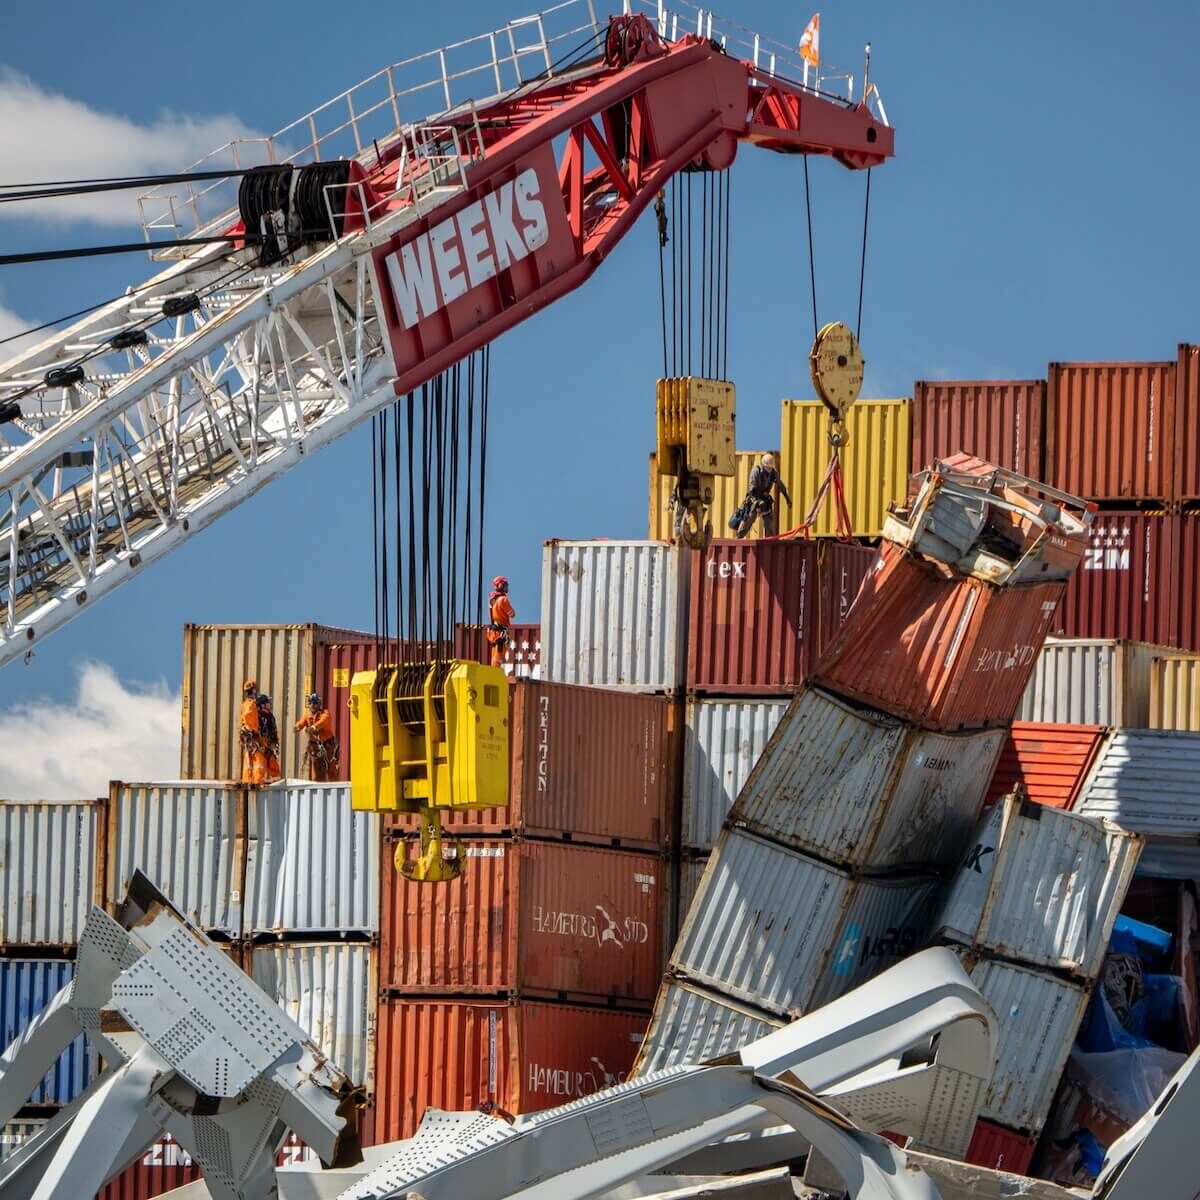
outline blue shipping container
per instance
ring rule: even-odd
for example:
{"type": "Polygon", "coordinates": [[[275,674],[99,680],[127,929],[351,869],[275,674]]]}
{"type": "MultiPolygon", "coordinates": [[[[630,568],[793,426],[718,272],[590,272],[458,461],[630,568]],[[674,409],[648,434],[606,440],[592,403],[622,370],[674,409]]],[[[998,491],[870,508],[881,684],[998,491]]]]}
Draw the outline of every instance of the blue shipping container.
{"type": "MultiPolygon", "coordinates": [[[[0,960],[0,1036],[3,1046],[8,1046],[74,977],[74,963],[69,961],[24,959],[0,960]]],[[[37,1087],[28,1102],[33,1104],[65,1105],[84,1091],[95,1072],[96,1063],[84,1037],[80,1036],[72,1043],[37,1087]]]]}

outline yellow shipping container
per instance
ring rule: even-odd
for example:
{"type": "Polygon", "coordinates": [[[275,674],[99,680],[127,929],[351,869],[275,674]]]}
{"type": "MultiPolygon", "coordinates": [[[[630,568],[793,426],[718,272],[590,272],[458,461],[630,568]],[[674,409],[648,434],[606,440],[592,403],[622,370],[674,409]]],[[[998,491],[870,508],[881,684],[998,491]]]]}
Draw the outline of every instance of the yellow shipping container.
{"type": "MultiPolygon", "coordinates": [[[[906,495],[910,442],[911,405],[908,398],[885,400],[860,400],[851,407],[847,421],[849,444],[843,451],[842,464],[847,505],[854,535],[868,537],[880,536],[889,503],[901,500],[906,495]]],[[[798,525],[808,511],[826,471],[830,456],[827,409],[818,401],[782,401],[781,441],[782,445],[781,474],[793,501],[790,511],[785,505],[780,522],[781,531],[798,525]]],[[[831,495],[824,504],[813,532],[822,537],[837,532],[831,495]]]]}
{"type": "Polygon", "coordinates": [[[1150,727],[1155,729],[1200,731],[1200,659],[1190,655],[1172,655],[1154,659],[1151,666],[1150,727]]]}
{"type": "MultiPolygon", "coordinates": [[[[728,520],[747,493],[750,470],[766,450],[736,451],[736,475],[714,477],[714,499],[710,514],[713,536],[718,538],[734,536],[728,525],[728,520]]],[[[673,536],[672,515],[668,506],[674,480],[674,476],[659,476],[656,467],[656,455],[652,452],[649,457],[649,499],[648,536],[652,539],[670,540],[673,536]]],[[[776,456],[779,461],[779,451],[772,451],[776,456]]]]}

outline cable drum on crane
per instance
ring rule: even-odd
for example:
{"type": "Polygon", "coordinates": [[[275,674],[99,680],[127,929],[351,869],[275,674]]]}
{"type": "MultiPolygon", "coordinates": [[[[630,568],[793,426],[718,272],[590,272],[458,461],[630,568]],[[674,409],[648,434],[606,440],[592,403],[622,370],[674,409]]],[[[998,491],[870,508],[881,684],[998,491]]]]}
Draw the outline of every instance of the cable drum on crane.
{"type": "Polygon", "coordinates": [[[260,246],[260,261],[265,265],[278,261],[307,241],[338,239],[344,232],[348,184],[352,173],[349,159],[307,164],[298,168],[288,164],[260,166],[244,175],[239,185],[238,208],[245,228],[247,244],[260,246]]]}

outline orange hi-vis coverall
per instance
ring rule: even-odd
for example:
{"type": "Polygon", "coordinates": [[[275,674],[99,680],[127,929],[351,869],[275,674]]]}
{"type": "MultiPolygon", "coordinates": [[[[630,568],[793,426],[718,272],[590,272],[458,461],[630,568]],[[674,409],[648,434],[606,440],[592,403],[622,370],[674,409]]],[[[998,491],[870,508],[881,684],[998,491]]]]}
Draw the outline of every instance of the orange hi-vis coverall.
{"type": "Polygon", "coordinates": [[[491,647],[491,667],[503,668],[504,656],[509,644],[509,629],[515,619],[515,611],[507,594],[499,594],[491,601],[489,613],[491,625],[487,632],[487,639],[491,647]]]}
{"type": "Polygon", "coordinates": [[[296,731],[309,729],[308,752],[310,779],[315,782],[329,782],[335,780],[339,764],[338,746],[331,716],[327,708],[322,708],[317,713],[307,712],[294,724],[296,731]]]}
{"type": "Polygon", "coordinates": [[[242,781],[258,785],[265,782],[267,771],[267,758],[261,734],[258,708],[256,698],[250,697],[242,701],[240,712],[240,733],[243,750],[242,781]]]}

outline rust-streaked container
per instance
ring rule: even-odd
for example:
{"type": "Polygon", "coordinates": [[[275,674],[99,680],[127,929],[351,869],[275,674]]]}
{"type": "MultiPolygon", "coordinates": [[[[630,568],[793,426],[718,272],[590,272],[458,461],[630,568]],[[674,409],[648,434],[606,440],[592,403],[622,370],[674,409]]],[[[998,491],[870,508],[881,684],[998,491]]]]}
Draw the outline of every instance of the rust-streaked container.
{"type": "Polygon", "coordinates": [[[687,682],[690,691],[711,695],[774,695],[795,690],[807,679],[818,656],[848,615],[862,580],[877,557],[875,550],[830,539],[766,541],[721,539],[692,554],[687,682]]]}
{"type": "Polygon", "coordinates": [[[1046,396],[1046,380],[994,380],[990,381],[919,381],[914,384],[910,472],[920,472],[935,461],[962,452],[1038,480],[1043,476],[1043,436],[1046,396]]]}
{"type": "Polygon", "coordinates": [[[1154,729],[1177,730],[1200,732],[1200,659],[1190,656],[1160,656],[1152,661],[1150,676],[1150,708],[1149,727],[1154,729]]]}
{"type": "Polygon", "coordinates": [[[1036,1139],[981,1118],[976,1123],[970,1144],[964,1158],[965,1162],[1012,1174],[1023,1175],[1027,1174],[1037,1143],[1036,1139]]]}
{"type": "Polygon", "coordinates": [[[260,691],[271,696],[280,734],[280,763],[284,778],[307,777],[306,736],[294,730],[294,725],[305,710],[305,697],[313,691],[326,692],[324,647],[333,642],[373,642],[373,635],[310,623],[299,625],[185,625],[183,637],[181,779],[230,780],[240,778],[241,760],[239,713],[244,680],[254,678],[260,691]]]}
{"type": "MultiPolygon", "coordinates": [[[[735,476],[715,476],[713,501],[709,507],[709,520],[714,536],[727,536],[729,529],[728,520],[749,491],[749,474],[764,453],[774,453],[778,465],[781,453],[777,450],[745,450],[735,452],[736,472],[735,476]]],[[[657,469],[657,455],[652,452],[649,457],[649,488],[648,537],[657,540],[673,540],[675,535],[672,513],[669,506],[670,496],[676,482],[675,477],[659,475],[657,469]]]]}
{"type": "MultiPolygon", "coordinates": [[[[513,682],[510,694],[510,805],[500,808],[448,813],[442,824],[456,836],[498,836],[513,834],[662,852],[672,844],[674,807],[678,793],[679,753],[683,717],[681,702],[669,697],[524,679],[513,682]]],[[[415,834],[418,818],[405,814],[385,814],[385,829],[415,834]]]]}
{"type": "Polygon", "coordinates": [[[1106,729],[1097,725],[1058,725],[1015,721],[1000,754],[984,806],[990,806],[1020,783],[1031,801],[1054,808],[1070,809],[1094,758],[1106,729]]]}
{"type": "Polygon", "coordinates": [[[1028,682],[1065,584],[1048,583],[998,588],[950,573],[884,542],[877,563],[865,579],[851,614],[816,665],[813,682],[843,697],[872,706],[935,731],[1000,727],[1010,722],[1028,682]]]}
{"type": "Polygon", "coordinates": [[[662,909],[668,891],[665,860],[651,855],[578,846],[569,843],[514,840],[476,840],[458,843],[465,865],[458,879],[435,886],[407,881],[391,864],[394,843],[384,843],[380,986],[406,993],[473,994],[483,992],[505,992],[573,1000],[650,1004],[660,980],[662,909]]]}
{"type": "Polygon", "coordinates": [[[1174,471],[1175,491],[1173,495],[1180,500],[1189,501],[1200,499],[1200,344],[1179,344],[1176,365],[1175,458],[1174,471]]]}
{"type": "MultiPolygon", "coordinates": [[[[510,628],[510,639],[502,664],[505,673],[515,678],[538,677],[540,665],[540,625],[528,623],[522,624],[514,623],[510,628]]],[[[486,638],[487,626],[457,624],[454,631],[454,657],[491,665],[491,647],[486,638]]]]}
{"type": "Polygon", "coordinates": [[[1048,368],[1045,479],[1051,486],[1094,500],[1175,499],[1175,362],[1123,362],[1119,363],[1051,363],[1048,368]]]}
{"type": "Polygon", "coordinates": [[[1187,512],[1175,519],[1177,525],[1176,548],[1174,561],[1175,587],[1171,644],[1188,651],[1200,651],[1200,512],[1187,512]]]}
{"type": "Polygon", "coordinates": [[[649,1014],[528,1001],[420,999],[381,999],[378,1018],[377,1097],[373,1138],[380,1143],[412,1136],[428,1106],[458,1112],[490,1102],[511,1113],[531,1112],[564,1104],[626,1080],[648,1023],[649,1014]]]}
{"type": "Polygon", "coordinates": [[[1187,563],[1180,557],[1180,517],[1131,511],[1097,513],[1088,534],[1088,546],[1081,562],[1068,583],[1066,594],[1056,616],[1054,632],[1061,636],[1079,638],[1120,638],[1166,645],[1178,645],[1176,625],[1176,575],[1185,573],[1187,563]]]}

